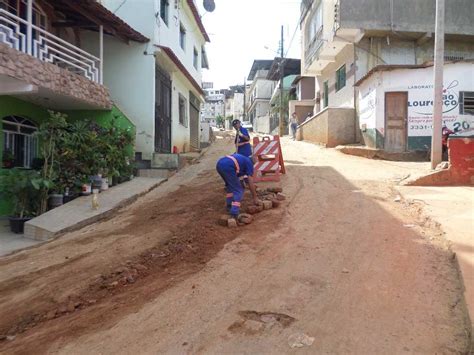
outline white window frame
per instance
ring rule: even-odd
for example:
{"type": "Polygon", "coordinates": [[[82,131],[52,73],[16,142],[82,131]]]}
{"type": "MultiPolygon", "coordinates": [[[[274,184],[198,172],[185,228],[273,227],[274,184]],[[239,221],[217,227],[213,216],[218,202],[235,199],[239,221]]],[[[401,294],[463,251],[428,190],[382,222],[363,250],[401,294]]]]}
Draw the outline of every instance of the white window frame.
{"type": "Polygon", "coordinates": [[[11,126],[15,126],[16,129],[12,130],[12,129],[3,127],[3,151],[10,150],[14,153],[15,151],[15,136],[20,135],[25,137],[24,144],[26,145],[23,151],[23,157],[20,165],[15,165],[24,168],[31,168],[32,164],[34,158],[38,157],[38,140],[34,133],[26,133],[22,132],[22,128],[32,129],[36,132],[38,128],[31,120],[18,116],[11,115],[13,116],[7,116],[2,119],[2,125],[7,124],[11,126]]]}

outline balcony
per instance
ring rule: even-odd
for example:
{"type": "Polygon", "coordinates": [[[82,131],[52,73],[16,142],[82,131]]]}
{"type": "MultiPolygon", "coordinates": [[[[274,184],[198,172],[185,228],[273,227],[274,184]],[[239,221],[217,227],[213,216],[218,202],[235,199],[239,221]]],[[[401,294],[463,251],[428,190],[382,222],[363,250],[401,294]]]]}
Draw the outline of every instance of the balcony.
{"type": "Polygon", "coordinates": [[[33,24],[3,9],[0,9],[0,43],[6,44],[9,47],[30,55],[44,62],[51,63],[98,83],[102,83],[101,59],[77,47],[33,24]]]}
{"type": "Polygon", "coordinates": [[[123,48],[128,48],[129,40],[144,43],[150,41],[104,7],[96,0],[71,1],[67,0],[0,0],[0,95],[13,96],[35,104],[53,109],[110,109],[112,103],[108,90],[103,84],[103,69],[104,41],[110,41],[112,36],[125,43],[123,48]]]}

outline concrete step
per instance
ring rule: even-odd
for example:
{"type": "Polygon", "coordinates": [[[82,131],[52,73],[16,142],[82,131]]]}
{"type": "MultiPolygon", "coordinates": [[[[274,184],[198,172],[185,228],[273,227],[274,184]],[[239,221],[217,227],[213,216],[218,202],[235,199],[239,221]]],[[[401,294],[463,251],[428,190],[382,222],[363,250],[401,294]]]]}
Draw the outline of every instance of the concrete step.
{"type": "Polygon", "coordinates": [[[154,169],[166,169],[175,170],[179,169],[180,165],[180,161],[179,156],[178,154],[172,154],[154,153],[151,162],[151,168],[154,169]]]}
{"type": "Polygon", "coordinates": [[[174,170],[162,169],[138,169],[138,174],[136,174],[140,177],[148,178],[152,178],[167,179],[173,175],[175,171],[174,170]]]}
{"type": "Polygon", "coordinates": [[[154,178],[136,177],[130,181],[113,187],[99,194],[99,207],[96,211],[92,209],[92,196],[86,196],[80,197],[64,205],[49,211],[48,212],[25,223],[25,227],[24,236],[36,240],[47,240],[58,236],[64,233],[76,230],[110,216],[119,209],[130,204],[140,196],[159,186],[163,182],[167,180],[163,178],[154,178]]]}

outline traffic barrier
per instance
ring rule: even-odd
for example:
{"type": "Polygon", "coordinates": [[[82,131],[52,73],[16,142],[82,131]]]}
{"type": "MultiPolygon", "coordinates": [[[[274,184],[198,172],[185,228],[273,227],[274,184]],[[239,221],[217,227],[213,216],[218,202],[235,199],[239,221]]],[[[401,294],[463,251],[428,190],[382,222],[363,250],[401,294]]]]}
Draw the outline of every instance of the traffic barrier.
{"type": "Polygon", "coordinates": [[[258,182],[261,181],[279,181],[281,174],[286,174],[283,158],[279,136],[277,135],[271,137],[267,136],[262,138],[256,137],[253,140],[254,154],[253,152],[254,162],[254,181],[258,182]]]}

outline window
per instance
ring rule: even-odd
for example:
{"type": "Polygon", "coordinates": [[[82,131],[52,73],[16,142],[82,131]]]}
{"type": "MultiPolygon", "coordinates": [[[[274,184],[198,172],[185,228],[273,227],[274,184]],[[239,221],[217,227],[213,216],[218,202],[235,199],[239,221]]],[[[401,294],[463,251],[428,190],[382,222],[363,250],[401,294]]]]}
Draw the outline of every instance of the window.
{"type": "Polygon", "coordinates": [[[184,126],[187,127],[188,124],[187,119],[187,102],[186,98],[183,95],[179,94],[179,123],[184,126]]]}
{"type": "Polygon", "coordinates": [[[193,66],[196,68],[194,69],[198,69],[199,55],[197,50],[194,46],[193,57],[193,66]]]}
{"type": "Polygon", "coordinates": [[[183,50],[185,50],[186,40],[186,31],[183,25],[181,23],[180,26],[180,38],[179,36],[180,41],[180,45],[183,50]]]}
{"type": "Polygon", "coordinates": [[[460,114],[467,115],[474,115],[474,92],[469,92],[465,91],[459,93],[459,106],[460,114]]]}
{"type": "Polygon", "coordinates": [[[307,26],[307,39],[308,43],[310,43],[314,41],[321,33],[323,25],[323,21],[322,2],[320,2],[317,6],[314,12],[312,13],[307,26]]]}
{"type": "Polygon", "coordinates": [[[38,141],[34,134],[37,130],[37,128],[35,124],[29,120],[16,116],[9,116],[2,119],[3,131],[3,160],[11,162],[13,166],[19,167],[30,168],[32,165],[33,159],[38,156],[38,141]]]}
{"type": "Polygon", "coordinates": [[[346,65],[344,65],[336,71],[336,92],[342,89],[346,84],[346,65]]]}
{"type": "Polygon", "coordinates": [[[325,81],[323,84],[323,108],[324,108],[328,107],[328,103],[329,89],[328,81],[325,81]]]}
{"type": "Polygon", "coordinates": [[[206,52],[204,46],[202,46],[201,49],[201,67],[207,69],[209,69],[209,65],[206,52]]]}
{"type": "Polygon", "coordinates": [[[161,0],[160,7],[160,16],[167,26],[168,25],[169,11],[169,0],[161,0]]]}

